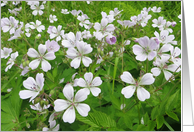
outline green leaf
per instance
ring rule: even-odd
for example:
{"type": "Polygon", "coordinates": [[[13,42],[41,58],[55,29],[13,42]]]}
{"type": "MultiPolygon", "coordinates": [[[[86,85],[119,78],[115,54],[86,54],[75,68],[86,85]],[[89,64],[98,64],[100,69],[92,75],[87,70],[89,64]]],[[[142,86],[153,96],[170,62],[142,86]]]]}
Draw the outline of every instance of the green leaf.
{"type": "Polygon", "coordinates": [[[58,68],[56,66],[52,72],[54,79],[57,75],[57,70],[58,68]]]}
{"type": "Polygon", "coordinates": [[[54,79],[51,73],[50,72],[46,72],[48,78],[53,82],[54,82],[54,79]]]}
{"type": "Polygon", "coordinates": [[[77,113],[76,117],[78,120],[91,126],[92,127],[99,127],[99,125],[97,125],[97,124],[94,120],[90,119],[90,113],[87,117],[83,117],[78,114],[77,113]]]}
{"type": "Polygon", "coordinates": [[[144,124],[145,125],[147,125],[149,120],[150,120],[149,117],[148,113],[146,112],[147,113],[143,116],[144,124]]]}
{"type": "Polygon", "coordinates": [[[177,90],[179,91],[175,91],[177,92],[175,93],[169,97],[169,98],[165,106],[166,111],[170,111],[174,108],[177,103],[179,95],[180,90],[177,90]]]}
{"type": "Polygon", "coordinates": [[[157,116],[159,112],[158,111],[158,106],[154,107],[151,113],[151,118],[152,120],[156,119],[157,116]]]}
{"type": "Polygon", "coordinates": [[[137,131],[146,131],[147,129],[145,125],[141,124],[139,125],[138,126],[136,130],[137,131]]]}
{"type": "Polygon", "coordinates": [[[164,117],[160,115],[161,116],[157,116],[156,120],[157,124],[157,129],[160,129],[162,126],[164,122],[164,117]]]}
{"type": "Polygon", "coordinates": [[[148,130],[150,131],[154,131],[154,129],[156,126],[156,122],[154,121],[149,120],[148,123],[148,130]]]}
{"type": "Polygon", "coordinates": [[[173,119],[177,121],[179,121],[179,119],[177,115],[175,113],[171,112],[166,112],[167,115],[173,119]]]}

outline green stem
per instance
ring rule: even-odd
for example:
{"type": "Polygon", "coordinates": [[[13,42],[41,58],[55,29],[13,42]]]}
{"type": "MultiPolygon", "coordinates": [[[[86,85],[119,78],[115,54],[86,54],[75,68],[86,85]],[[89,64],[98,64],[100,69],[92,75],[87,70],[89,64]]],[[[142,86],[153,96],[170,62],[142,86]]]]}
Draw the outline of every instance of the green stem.
{"type": "Polygon", "coordinates": [[[148,58],[147,60],[146,71],[147,74],[148,72],[148,64],[149,66],[148,62],[148,58]]]}
{"type": "Polygon", "coordinates": [[[164,119],[164,124],[171,130],[169,131],[174,131],[174,130],[164,119]]]}
{"type": "Polygon", "coordinates": [[[137,103],[138,115],[139,124],[141,124],[140,111],[138,104],[138,99],[136,99],[137,103]]]}
{"type": "Polygon", "coordinates": [[[116,57],[115,60],[114,70],[113,75],[113,81],[112,90],[112,94],[114,94],[114,86],[116,74],[117,70],[117,66],[119,59],[119,57],[116,57]]]}

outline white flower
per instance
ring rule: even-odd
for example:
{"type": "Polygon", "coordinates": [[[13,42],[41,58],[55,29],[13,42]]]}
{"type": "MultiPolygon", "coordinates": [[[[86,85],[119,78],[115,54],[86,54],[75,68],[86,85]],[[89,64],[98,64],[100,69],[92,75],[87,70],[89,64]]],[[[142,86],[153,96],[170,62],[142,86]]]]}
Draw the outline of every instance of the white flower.
{"type": "Polygon", "coordinates": [[[166,30],[162,30],[160,33],[160,34],[156,31],[155,30],[154,34],[159,41],[160,43],[167,44],[172,44],[177,45],[177,41],[173,41],[175,37],[173,36],[175,35],[169,35],[169,32],[166,30]]]}
{"type": "Polygon", "coordinates": [[[21,34],[23,34],[25,32],[21,30],[23,26],[23,22],[20,22],[21,25],[19,27],[15,32],[13,36],[12,37],[8,39],[8,41],[12,41],[10,40],[21,38],[21,34]]]}
{"type": "Polygon", "coordinates": [[[136,23],[134,22],[129,21],[131,20],[127,20],[121,21],[122,20],[117,20],[118,23],[125,27],[125,28],[134,26],[136,23]]]}
{"type": "Polygon", "coordinates": [[[83,26],[87,29],[89,29],[89,26],[86,24],[90,24],[89,20],[85,20],[90,18],[86,17],[88,16],[82,15],[80,16],[77,17],[77,19],[81,22],[79,24],[82,28],[83,26]]]}
{"type": "Polygon", "coordinates": [[[159,30],[162,31],[162,30],[166,30],[171,33],[174,31],[170,28],[168,27],[172,25],[172,22],[168,21],[166,22],[164,23],[166,24],[159,26],[159,30]]]}
{"type": "Polygon", "coordinates": [[[7,92],[11,92],[13,88],[9,88],[8,90],[7,88],[7,92]]]}
{"type": "Polygon", "coordinates": [[[2,18],[1,21],[1,25],[3,32],[8,32],[9,30],[10,34],[16,33],[15,32],[15,31],[18,26],[19,21],[14,18],[15,17],[10,16],[8,20],[8,18],[2,18]]]}
{"type": "Polygon", "coordinates": [[[34,5],[39,3],[39,1],[26,1],[28,5],[31,5],[29,6],[34,5]]]}
{"type": "Polygon", "coordinates": [[[104,18],[108,20],[108,23],[112,23],[115,19],[114,18],[114,13],[110,15],[107,15],[105,11],[104,13],[102,10],[101,14],[103,19],[104,18]]]}
{"type": "Polygon", "coordinates": [[[56,41],[52,40],[53,41],[47,40],[45,43],[46,47],[48,52],[53,51],[51,52],[55,52],[59,51],[60,47],[56,41]]]}
{"type": "Polygon", "coordinates": [[[1,58],[2,58],[6,59],[8,56],[9,58],[9,56],[12,51],[12,50],[13,49],[9,48],[4,47],[3,50],[1,48],[1,58]]]}
{"type": "Polygon", "coordinates": [[[126,104],[121,104],[120,109],[123,110],[121,109],[125,108],[126,104]]]}
{"type": "Polygon", "coordinates": [[[158,7],[158,9],[155,5],[151,10],[154,12],[161,12],[161,7],[158,7]]]}
{"type": "Polygon", "coordinates": [[[49,17],[50,23],[55,23],[53,22],[58,20],[56,16],[57,15],[50,15],[49,17]]]}
{"type": "Polygon", "coordinates": [[[55,26],[51,27],[49,28],[51,28],[50,39],[52,39],[56,37],[56,40],[57,42],[61,40],[61,36],[62,37],[64,38],[65,34],[64,36],[64,30],[60,30],[62,29],[62,26],[60,25],[58,25],[57,29],[55,26]]]}
{"type": "Polygon", "coordinates": [[[51,60],[53,60],[57,57],[54,54],[54,52],[49,52],[45,54],[46,50],[46,46],[41,44],[38,47],[39,54],[35,49],[31,48],[29,48],[27,54],[29,57],[36,58],[35,60],[34,60],[29,63],[29,66],[32,70],[37,68],[39,65],[41,61],[41,66],[42,70],[46,72],[51,69],[51,66],[49,62],[44,59],[51,60]]]}
{"type": "Polygon", "coordinates": [[[84,87],[85,91],[89,94],[90,92],[91,90],[91,92],[94,96],[98,96],[101,91],[101,89],[97,87],[100,86],[102,83],[102,81],[100,77],[95,77],[93,80],[93,75],[90,71],[89,73],[85,73],[84,76],[84,80],[83,78],[79,78],[78,82],[77,83],[78,86],[83,87],[84,87]]]}
{"type": "Polygon", "coordinates": [[[39,2],[37,3],[32,4],[30,8],[35,11],[32,12],[32,14],[36,16],[37,14],[42,15],[43,13],[42,9],[43,10],[44,9],[44,5],[39,5],[39,2]]]}
{"type": "Polygon", "coordinates": [[[66,53],[67,53],[67,57],[73,59],[70,64],[72,68],[73,66],[76,70],[80,65],[82,59],[82,64],[83,62],[84,66],[88,67],[92,62],[92,59],[88,57],[85,56],[85,54],[87,54],[91,53],[93,49],[90,44],[88,44],[82,41],[78,42],[77,43],[77,49],[79,50],[77,50],[74,48],[69,48],[66,53]]]}
{"type": "MultiPolygon", "coordinates": [[[[50,104],[46,105],[45,106],[45,103],[43,107],[41,107],[40,103],[34,104],[34,100],[32,100],[33,105],[30,105],[31,109],[36,110],[40,112],[42,112],[44,110],[49,108],[50,106],[50,104]]],[[[45,100],[44,98],[43,100],[45,100]]]]}
{"type": "Polygon", "coordinates": [[[152,22],[155,23],[151,25],[154,27],[157,27],[164,26],[166,22],[167,21],[162,18],[164,17],[158,17],[158,21],[157,19],[153,19],[152,22]]]}
{"type": "Polygon", "coordinates": [[[70,33],[66,34],[66,39],[68,40],[62,40],[62,45],[67,48],[71,48],[75,47],[77,42],[81,39],[81,33],[79,30],[76,34],[76,37],[73,32],[68,32],[70,33]]]}
{"type": "Polygon", "coordinates": [[[133,95],[136,89],[137,89],[137,96],[140,101],[145,101],[145,99],[149,99],[150,98],[150,94],[147,90],[140,86],[143,85],[149,85],[154,83],[155,79],[154,79],[152,74],[151,73],[147,73],[140,78],[139,81],[135,81],[131,74],[129,72],[125,71],[121,76],[121,80],[125,82],[126,83],[133,84],[128,86],[127,86],[123,88],[121,92],[125,97],[126,98],[131,98],[133,95]]]}
{"type": "Polygon", "coordinates": [[[85,117],[87,116],[90,109],[89,105],[83,103],[79,103],[87,99],[88,94],[86,93],[84,89],[80,89],[75,95],[75,98],[74,95],[74,90],[71,84],[66,84],[63,90],[63,93],[67,100],[59,99],[55,100],[54,103],[54,109],[57,113],[58,112],[62,111],[66,109],[66,110],[63,115],[63,121],[66,122],[73,123],[75,120],[76,116],[75,112],[75,108],[76,108],[78,112],[81,116],[85,117]]]}
{"type": "Polygon", "coordinates": [[[36,19],[36,24],[33,22],[31,22],[29,23],[33,25],[29,26],[32,28],[30,29],[37,29],[38,32],[42,32],[42,30],[45,30],[45,26],[43,25],[41,25],[41,21],[37,20],[36,19]]]}
{"type": "Polygon", "coordinates": [[[180,53],[181,55],[181,50],[177,47],[174,48],[172,45],[170,49],[169,48],[171,55],[170,60],[175,64],[179,65],[177,66],[181,65],[181,58],[179,58],[180,53]]]}
{"type": "Polygon", "coordinates": [[[65,14],[69,14],[68,10],[66,9],[61,9],[61,13],[65,14]]]}
{"type": "Polygon", "coordinates": [[[2,1],[1,6],[2,7],[6,5],[8,1],[2,1]]]}
{"type": "Polygon", "coordinates": [[[58,131],[59,130],[59,124],[56,126],[56,120],[51,121],[49,123],[50,124],[50,128],[47,128],[47,127],[43,127],[43,131],[58,131]],[[56,126],[56,127],[55,126],[56,126]]]}
{"type": "Polygon", "coordinates": [[[119,11],[118,8],[114,8],[114,11],[111,10],[109,13],[109,14],[114,16],[114,17],[120,14],[120,12],[124,11],[123,10],[119,11]]]}
{"type": "Polygon", "coordinates": [[[78,10],[72,10],[70,13],[76,17],[81,13],[83,14],[84,13],[80,10],[76,11],[78,10]]]}
{"type": "Polygon", "coordinates": [[[23,70],[20,76],[24,76],[29,70],[30,72],[29,67],[30,66],[23,67],[22,63],[20,66],[21,70],[22,68],[23,70]]]}
{"type": "Polygon", "coordinates": [[[16,52],[11,54],[11,58],[8,61],[6,65],[8,65],[5,69],[5,72],[7,72],[9,68],[10,69],[15,64],[15,60],[17,57],[18,56],[18,52],[16,51],[16,52]],[[8,64],[9,64],[9,65],[8,64]]]}
{"type": "Polygon", "coordinates": [[[19,95],[21,99],[25,99],[30,98],[29,102],[31,102],[40,92],[43,88],[44,84],[44,79],[43,75],[44,77],[43,73],[37,73],[36,77],[36,81],[33,79],[35,78],[29,77],[24,81],[23,82],[23,86],[27,89],[29,90],[21,90],[19,93],[19,95]]]}
{"type": "Polygon", "coordinates": [[[152,67],[151,72],[152,72],[154,76],[159,76],[162,70],[164,74],[166,80],[169,80],[172,76],[172,79],[174,79],[173,74],[171,72],[175,72],[175,71],[178,72],[180,71],[180,68],[177,67],[180,67],[176,64],[167,65],[166,63],[168,62],[170,56],[163,56],[165,55],[161,56],[161,59],[157,58],[155,62],[154,63],[155,66],[158,66],[153,68],[152,67]],[[172,71],[170,72],[168,71],[172,71]]]}
{"type": "Polygon", "coordinates": [[[133,51],[136,56],[137,54],[136,59],[140,61],[145,61],[147,59],[150,61],[154,59],[154,58],[157,54],[156,55],[156,51],[153,51],[157,48],[157,44],[154,40],[150,39],[146,36],[144,37],[142,37],[138,39],[138,43],[141,45],[134,45],[133,47],[133,51]]]}
{"type": "Polygon", "coordinates": [[[82,33],[82,37],[86,39],[88,39],[92,37],[91,33],[89,32],[91,31],[86,31],[85,29],[82,33]]]}

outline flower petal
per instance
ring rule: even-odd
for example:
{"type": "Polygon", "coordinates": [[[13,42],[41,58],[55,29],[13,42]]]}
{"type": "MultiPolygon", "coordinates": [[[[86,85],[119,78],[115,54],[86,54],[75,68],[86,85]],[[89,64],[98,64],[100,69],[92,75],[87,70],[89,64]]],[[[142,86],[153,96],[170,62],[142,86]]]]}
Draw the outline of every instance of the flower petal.
{"type": "Polygon", "coordinates": [[[29,90],[21,90],[19,93],[20,98],[22,99],[26,99],[31,97],[37,94],[38,92],[33,91],[29,90]]]}
{"type": "Polygon", "coordinates": [[[71,101],[73,100],[74,94],[74,90],[71,84],[66,84],[63,90],[63,93],[66,98],[71,101]]]}
{"type": "Polygon", "coordinates": [[[98,96],[101,91],[101,89],[96,87],[92,87],[91,89],[90,87],[91,92],[95,97],[98,96]]]}
{"type": "Polygon", "coordinates": [[[70,106],[70,102],[62,99],[58,99],[54,101],[54,106],[55,104],[54,109],[57,113],[58,112],[62,111],[66,109],[70,106]]]}
{"type": "Polygon", "coordinates": [[[37,68],[38,67],[40,63],[39,59],[36,59],[34,60],[29,63],[29,67],[33,70],[37,68]]]}
{"type": "Polygon", "coordinates": [[[129,72],[125,71],[126,72],[122,72],[124,73],[120,76],[121,80],[127,83],[131,84],[135,84],[135,81],[131,74],[129,72]]]}
{"type": "Polygon", "coordinates": [[[150,98],[150,94],[147,90],[142,87],[138,87],[137,90],[137,96],[140,101],[145,101],[145,99],[149,99],[150,98]]]}
{"type": "Polygon", "coordinates": [[[153,74],[149,73],[147,73],[144,75],[143,76],[140,81],[139,84],[140,85],[149,85],[154,83],[155,79],[154,77],[153,79],[153,74]]]}
{"type": "Polygon", "coordinates": [[[28,56],[34,58],[39,57],[39,53],[34,49],[33,48],[29,48],[27,54],[28,56]]]}
{"type": "Polygon", "coordinates": [[[23,81],[23,86],[28,89],[31,90],[31,89],[34,85],[35,84],[36,84],[35,80],[33,79],[35,78],[29,77],[27,79],[23,81]]]}
{"type": "Polygon", "coordinates": [[[92,82],[93,76],[93,75],[90,71],[89,73],[85,73],[84,76],[85,79],[88,84],[92,82]]]}
{"type": "Polygon", "coordinates": [[[81,57],[77,57],[73,59],[70,64],[72,68],[73,66],[76,70],[80,65],[81,61],[81,57]]]}
{"type": "Polygon", "coordinates": [[[49,52],[45,54],[44,57],[45,59],[50,60],[54,60],[56,57],[54,53],[55,52],[49,52]]]}
{"type": "Polygon", "coordinates": [[[155,67],[151,69],[152,74],[155,76],[156,76],[160,75],[161,71],[158,67],[155,67]]]}
{"type": "Polygon", "coordinates": [[[66,110],[63,115],[63,121],[66,122],[73,123],[75,120],[75,115],[76,117],[75,112],[75,110],[73,106],[72,106],[66,110]]]}
{"type": "Polygon", "coordinates": [[[135,91],[136,87],[137,86],[135,86],[129,85],[131,86],[124,87],[121,91],[121,92],[125,97],[126,98],[131,98],[133,95],[135,91]]]}
{"type": "Polygon", "coordinates": [[[92,62],[92,59],[88,57],[84,56],[82,59],[82,61],[84,65],[84,66],[88,67],[92,62]]]}
{"type": "Polygon", "coordinates": [[[46,72],[51,69],[51,66],[49,62],[43,59],[41,65],[42,70],[46,72]]]}
{"type": "Polygon", "coordinates": [[[75,96],[75,102],[81,102],[87,99],[87,95],[88,96],[90,92],[86,89],[82,89],[78,90],[75,96]]]}
{"type": "Polygon", "coordinates": [[[91,86],[100,86],[102,83],[102,81],[100,77],[95,77],[92,82],[91,86]]]}
{"type": "Polygon", "coordinates": [[[38,46],[38,50],[41,55],[44,55],[46,51],[46,45],[41,44],[38,46]]]}
{"type": "Polygon", "coordinates": [[[86,87],[87,86],[86,82],[83,78],[79,78],[77,82],[77,85],[81,87],[86,87]]]}
{"type": "Polygon", "coordinates": [[[37,73],[36,77],[36,81],[40,88],[41,91],[44,85],[44,77],[43,73],[37,73]]]}
{"type": "Polygon", "coordinates": [[[88,111],[89,113],[90,109],[89,105],[80,103],[80,104],[77,105],[76,108],[79,114],[84,117],[88,116],[88,111]]]}

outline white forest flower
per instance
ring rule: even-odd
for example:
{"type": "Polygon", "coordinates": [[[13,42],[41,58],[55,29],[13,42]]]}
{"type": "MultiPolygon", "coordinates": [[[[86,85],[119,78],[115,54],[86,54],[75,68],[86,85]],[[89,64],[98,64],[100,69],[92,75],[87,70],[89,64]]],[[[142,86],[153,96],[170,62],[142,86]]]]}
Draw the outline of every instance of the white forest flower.
{"type": "Polygon", "coordinates": [[[170,28],[168,27],[172,25],[172,22],[168,21],[166,22],[164,23],[166,24],[159,26],[159,30],[162,31],[162,30],[166,30],[171,33],[174,31],[170,28]]]}
{"type": "Polygon", "coordinates": [[[86,24],[90,24],[90,21],[85,19],[89,19],[90,18],[86,18],[85,15],[80,15],[82,16],[78,16],[77,19],[81,22],[79,24],[82,28],[84,26],[85,29],[89,29],[89,26],[86,24]]]}
{"type": "Polygon", "coordinates": [[[8,20],[8,18],[2,18],[1,21],[1,25],[3,32],[8,32],[9,30],[10,34],[16,33],[15,32],[15,31],[18,26],[19,21],[14,18],[15,17],[10,16],[8,20]]]}
{"type": "Polygon", "coordinates": [[[11,54],[11,57],[8,61],[6,65],[9,65],[5,68],[5,72],[7,72],[9,68],[10,69],[15,63],[15,59],[17,58],[18,54],[17,50],[16,52],[11,54]]]}
{"type": "Polygon", "coordinates": [[[125,108],[126,104],[121,104],[120,109],[123,110],[121,109],[125,108]]]}
{"type": "Polygon", "coordinates": [[[7,92],[11,92],[13,88],[9,88],[8,90],[7,88],[7,92]]]}
{"type": "MultiPolygon", "coordinates": [[[[46,105],[45,106],[45,103],[43,107],[41,107],[40,103],[34,104],[34,100],[32,100],[33,105],[30,105],[31,109],[36,110],[40,112],[42,112],[44,110],[49,108],[50,106],[50,104],[46,105]]],[[[45,101],[46,101],[46,99],[42,99],[45,101]]]]}
{"type": "Polygon", "coordinates": [[[82,37],[86,39],[88,39],[92,37],[91,33],[89,32],[91,31],[86,31],[85,29],[82,33],[82,37]]]}
{"type": "Polygon", "coordinates": [[[47,40],[45,43],[46,47],[48,52],[53,51],[51,52],[55,52],[59,51],[60,47],[56,41],[52,40],[53,41],[47,40]]]}
{"type": "Polygon", "coordinates": [[[162,70],[164,74],[166,80],[169,80],[172,76],[172,79],[174,79],[173,74],[171,72],[175,72],[175,71],[178,72],[180,71],[180,68],[177,67],[180,67],[176,64],[167,65],[166,63],[168,62],[169,58],[169,56],[161,56],[161,59],[157,58],[157,59],[154,63],[154,65],[158,66],[153,68],[152,67],[151,72],[152,72],[154,76],[159,76],[162,70]],[[170,72],[168,71],[172,71],[170,72]]]}
{"type": "Polygon", "coordinates": [[[103,19],[104,18],[108,20],[108,23],[112,23],[115,19],[114,18],[114,14],[109,15],[105,14],[107,13],[102,11],[101,14],[103,19]]]}
{"type": "Polygon", "coordinates": [[[150,85],[154,83],[155,79],[154,79],[152,74],[151,73],[147,73],[142,76],[138,81],[135,81],[131,74],[129,72],[125,71],[121,76],[121,80],[125,82],[126,83],[132,84],[131,85],[124,87],[121,91],[121,92],[125,97],[126,98],[131,98],[133,95],[136,89],[137,89],[137,96],[140,101],[145,101],[145,99],[149,99],[150,98],[150,94],[147,90],[140,86],[143,85],[150,85]]]}
{"type": "Polygon", "coordinates": [[[43,10],[44,9],[44,5],[39,5],[39,2],[37,3],[32,4],[30,8],[35,11],[32,12],[32,13],[35,17],[37,14],[42,15],[43,13],[42,9],[43,10]]]}
{"type": "Polygon", "coordinates": [[[166,30],[162,30],[160,33],[160,34],[156,31],[155,30],[154,34],[159,41],[160,43],[165,44],[172,44],[177,45],[177,41],[172,41],[175,39],[174,35],[169,35],[169,32],[166,30]]]}
{"type": "Polygon", "coordinates": [[[136,23],[137,22],[131,22],[130,20],[126,20],[122,21],[121,20],[117,20],[118,23],[125,27],[125,28],[134,26],[136,23]]]}
{"type": "Polygon", "coordinates": [[[157,54],[156,55],[156,51],[153,51],[157,48],[157,44],[154,40],[150,39],[146,36],[144,37],[142,37],[138,39],[138,43],[141,45],[134,45],[133,47],[133,51],[136,56],[137,54],[136,59],[140,61],[145,61],[147,59],[150,61],[154,59],[154,58],[157,54]]]}
{"type": "Polygon", "coordinates": [[[2,1],[1,6],[2,7],[6,5],[8,1],[2,1]]]}
{"type": "Polygon", "coordinates": [[[152,22],[155,23],[151,25],[154,27],[157,27],[164,26],[166,22],[166,19],[165,21],[163,17],[158,17],[158,21],[157,19],[153,19],[152,22]]]}
{"type": "Polygon", "coordinates": [[[20,76],[24,76],[29,70],[30,72],[29,67],[30,66],[23,67],[22,63],[20,66],[21,70],[22,69],[24,70],[22,71],[20,76]]]}
{"type": "Polygon", "coordinates": [[[2,58],[6,59],[8,56],[9,58],[9,56],[12,51],[12,50],[13,49],[9,48],[4,47],[3,50],[1,48],[1,58],[2,58]]]}
{"type": "Polygon", "coordinates": [[[171,55],[170,59],[173,63],[179,65],[177,66],[181,65],[181,58],[179,58],[180,53],[181,55],[181,50],[177,47],[174,48],[173,46],[169,49],[171,54],[171,55]]]}
{"type": "Polygon", "coordinates": [[[70,13],[76,17],[81,13],[83,14],[84,13],[80,10],[76,11],[78,10],[72,10],[70,13]]]}
{"type": "Polygon", "coordinates": [[[61,9],[61,13],[65,14],[69,14],[68,10],[66,9],[61,9]]]}
{"type": "Polygon", "coordinates": [[[27,54],[30,57],[35,58],[37,58],[29,63],[29,67],[33,70],[37,68],[41,62],[41,66],[42,70],[46,72],[51,69],[51,65],[50,64],[47,60],[54,60],[56,57],[54,53],[55,52],[49,52],[45,54],[46,50],[46,45],[44,45],[40,44],[38,47],[39,54],[35,49],[31,48],[29,48],[27,54]]]}
{"type": "Polygon", "coordinates": [[[50,128],[47,128],[47,127],[43,127],[43,130],[42,131],[58,131],[59,130],[59,124],[56,126],[56,120],[54,120],[49,122],[50,128]],[[56,127],[55,126],[56,126],[56,127]]]}
{"type": "Polygon", "coordinates": [[[109,13],[109,14],[114,16],[114,17],[120,14],[123,10],[119,11],[118,8],[114,8],[114,11],[111,10],[109,13]]]}
{"type": "Polygon", "coordinates": [[[26,99],[30,98],[29,102],[31,102],[40,92],[43,88],[44,84],[44,77],[43,73],[37,73],[36,77],[36,81],[33,79],[35,78],[29,77],[24,81],[23,82],[23,86],[27,89],[29,90],[21,90],[19,93],[20,98],[22,99],[26,99]]]}
{"type": "MultiPolygon", "coordinates": [[[[50,35],[50,39],[56,38],[56,40],[57,42],[61,40],[61,36],[63,39],[65,37],[64,32],[64,30],[61,30],[62,28],[61,24],[60,26],[59,24],[57,28],[54,26],[49,28],[51,29],[50,35]]],[[[48,28],[48,30],[49,30],[49,29],[48,28]]],[[[48,32],[48,31],[47,30],[47,32],[48,32]]]]}
{"type": "Polygon", "coordinates": [[[101,89],[97,87],[100,86],[102,83],[102,81],[100,77],[95,77],[93,80],[93,75],[90,71],[89,73],[85,73],[84,76],[84,80],[83,78],[79,78],[78,82],[77,83],[78,86],[83,87],[84,87],[85,91],[89,94],[90,92],[91,90],[91,92],[94,96],[98,96],[101,91],[101,89]]]}
{"type": "Polygon", "coordinates": [[[54,103],[54,110],[57,112],[64,111],[66,108],[66,110],[63,115],[63,121],[66,122],[72,123],[74,122],[76,117],[75,110],[76,109],[81,116],[85,117],[87,116],[90,109],[89,105],[83,103],[79,103],[87,99],[88,94],[86,93],[84,89],[80,89],[74,96],[74,90],[71,84],[66,84],[63,90],[63,93],[67,100],[59,99],[55,100],[54,103]]]}
{"type": "Polygon", "coordinates": [[[53,22],[58,20],[56,16],[57,15],[51,15],[51,13],[49,17],[50,23],[55,23],[53,22]]]}
{"type": "Polygon", "coordinates": [[[158,9],[155,5],[151,10],[154,12],[158,12],[157,13],[161,12],[161,7],[158,7],[158,9]]]}
{"type": "Polygon", "coordinates": [[[22,10],[22,7],[18,8],[14,8],[13,10],[8,9],[10,13],[15,15],[16,17],[18,14],[18,12],[22,10]]]}
{"type": "Polygon", "coordinates": [[[77,42],[80,41],[81,37],[81,33],[79,30],[76,34],[76,37],[75,34],[72,32],[68,32],[70,33],[66,34],[66,39],[68,40],[62,40],[62,45],[67,48],[71,48],[75,47],[77,42]]]}
{"type": "Polygon", "coordinates": [[[21,34],[25,33],[24,32],[23,30],[22,32],[23,22],[20,22],[21,25],[19,27],[15,32],[13,36],[7,40],[10,41],[14,39],[18,39],[22,37],[21,34]]]}
{"type": "Polygon", "coordinates": [[[39,1],[26,1],[28,5],[31,5],[29,6],[34,5],[39,3],[39,1]]]}
{"type": "Polygon", "coordinates": [[[90,44],[88,44],[82,41],[78,42],[77,43],[77,49],[79,50],[77,50],[74,48],[69,48],[66,53],[67,53],[67,57],[73,59],[70,64],[72,68],[73,66],[76,69],[80,66],[81,60],[82,62],[84,65],[84,66],[88,67],[92,62],[92,59],[88,57],[84,56],[87,54],[91,53],[93,49],[90,44]]]}
{"type": "Polygon", "coordinates": [[[38,32],[42,32],[42,30],[45,30],[45,26],[43,25],[41,25],[41,21],[37,20],[36,21],[36,25],[34,22],[30,22],[31,25],[32,23],[31,28],[32,29],[37,29],[38,32]]]}

